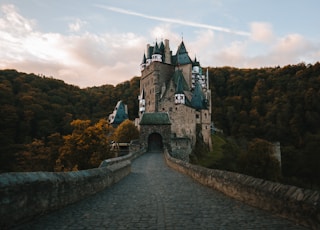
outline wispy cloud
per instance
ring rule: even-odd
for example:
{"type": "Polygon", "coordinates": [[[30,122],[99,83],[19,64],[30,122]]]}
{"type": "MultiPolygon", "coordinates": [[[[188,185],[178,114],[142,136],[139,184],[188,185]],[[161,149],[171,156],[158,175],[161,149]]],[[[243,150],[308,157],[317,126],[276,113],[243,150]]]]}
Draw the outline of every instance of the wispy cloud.
{"type": "Polygon", "coordinates": [[[225,27],[222,27],[205,24],[188,21],[183,20],[179,19],[171,18],[160,17],[144,14],[137,12],[120,8],[109,6],[97,4],[93,5],[95,6],[109,11],[111,11],[123,14],[135,16],[153,20],[171,23],[179,24],[181,25],[194,27],[208,29],[217,31],[221,32],[230,33],[243,36],[250,36],[249,32],[233,30],[225,27]]]}

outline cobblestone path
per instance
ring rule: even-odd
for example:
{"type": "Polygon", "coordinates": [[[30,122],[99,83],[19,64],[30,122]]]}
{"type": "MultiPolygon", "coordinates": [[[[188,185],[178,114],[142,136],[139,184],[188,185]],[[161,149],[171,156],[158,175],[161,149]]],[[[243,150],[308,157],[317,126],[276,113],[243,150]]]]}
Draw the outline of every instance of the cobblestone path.
{"type": "Polygon", "coordinates": [[[115,185],[91,197],[39,218],[15,229],[43,230],[48,229],[65,229],[69,230],[88,229],[200,229],[280,229],[305,229],[284,219],[280,218],[227,197],[220,193],[197,183],[190,178],[173,170],[167,166],[161,153],[147,153],[134,161],[132,165],[132,173],[115,185]]]}

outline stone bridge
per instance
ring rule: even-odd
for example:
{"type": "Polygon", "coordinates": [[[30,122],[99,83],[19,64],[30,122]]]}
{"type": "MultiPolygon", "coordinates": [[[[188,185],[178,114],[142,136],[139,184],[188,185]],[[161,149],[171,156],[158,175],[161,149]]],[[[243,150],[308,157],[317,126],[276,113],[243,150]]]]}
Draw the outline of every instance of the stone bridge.
{"type": "MultiPolygon", "coordinates": [[[[220,192],[203,185],[184,174],[172,169],[172,167],[180,170],[172,164],[178,164],[173,161],[167,165],[169,155],[165,155],[160,152],[150,152],[144,154],[132,162],[130,174],[116,184],[93,195],[55,211],[38,216],[30,220],[10,227],[14,229],[40,229],[159,229],[307,229],[281,217],[245,204],[229,197],[220,192]]],[[[309,227],[315,228],[320,226],[311,224],[309,227]]],[[[1,229],[6,229],[3,224],[1,229]]]]}

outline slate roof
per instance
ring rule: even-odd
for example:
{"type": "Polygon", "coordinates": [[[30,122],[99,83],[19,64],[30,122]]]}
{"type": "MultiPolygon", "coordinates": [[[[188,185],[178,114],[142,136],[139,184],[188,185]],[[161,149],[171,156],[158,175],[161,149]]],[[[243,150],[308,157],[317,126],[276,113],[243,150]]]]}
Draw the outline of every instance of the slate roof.
{"type": "Polygon", "coordinates": [[[142,64],[146,64],[146,55],[144,53],[142,60],[142,64]]]}
{"type": "Polygon", "coordinates": [[[194,66],[200,66],[200,64],[196,57],[195,58],[192,64],[194,66]]]}
{"type": "Polygon", "coordinates": [[[192,96],[191,103],[192,107],[193,107],[198,110],[201,109],[206,109],[207,105],[206,104],[205,97],[203,93],[202,88],[199,82],[196,82],[195,88],[192,96]]]}
{"type": "Polygon", "coordinates": [[[185,80],[185,79],[181,70],[176,70],[174,74],[173,75],[173,80],[175,84],[176,89],[176,93],[183,93],[183,91],[189,91],[189,87],[186,81],[185,80]]]}
{"type": "Polygon", "coordinates": [[[160,112],[156,112],[154,113],[144,113],[141,119],[140,124],[141,125],[171,125],[171,120],[170,122],[169,115],[166,113],[160,112]]]}
{"type": "Polygon", "coordinates": [[[109,115],[110,123],[113,124],[118,125],[116,124],[121,124],[124,120],[128,119],[128,114],[127,114],[125,105],[122,101],[118,101],[117,105],[116,105],[115,109],[112,114],[109,115]]]}
{"type": "Polygon", "coordinates": [[[158,44],[157,43],[157,41],[153,50],[153,54],[160,54],[160,50],[158,44]]]}
{"type": "Polygon", "coordinates": [[[178,48],[176,55],[174,58],[175,64],[178,65],[191,64],[192,62],[185,47],[184,42],[182,41],[178,48]]]}

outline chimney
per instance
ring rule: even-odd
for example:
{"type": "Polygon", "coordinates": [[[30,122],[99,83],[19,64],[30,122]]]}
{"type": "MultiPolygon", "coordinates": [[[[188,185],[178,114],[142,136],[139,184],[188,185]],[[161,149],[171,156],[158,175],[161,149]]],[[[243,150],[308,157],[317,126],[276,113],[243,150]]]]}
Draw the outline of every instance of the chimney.
{"type": "Polygon", "coordinates": [[[165,39],[165,47],[164,54],[165,58],[164,62],[168,64],[171,64],[171,54],[169,44],[169,40],[167,39],[165,39]]]}
{"type": "Polygon", "coordinates": [[[151,58],[151,54],[149,53],[150,51],[150,44],[147,44],[147,52],[146,50],[147,57],[145,58],[150,59],[151,58]]]}

